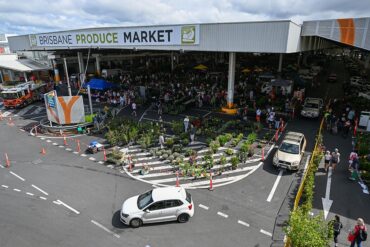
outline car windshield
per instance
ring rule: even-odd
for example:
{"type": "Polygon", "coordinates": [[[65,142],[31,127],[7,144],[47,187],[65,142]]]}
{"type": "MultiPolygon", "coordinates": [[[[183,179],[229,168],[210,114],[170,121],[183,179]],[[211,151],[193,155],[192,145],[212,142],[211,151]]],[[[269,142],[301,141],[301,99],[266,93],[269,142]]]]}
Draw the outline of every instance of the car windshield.
{"type": "Polygon", "coordinates": [[[294,144],[283,142],[280,147],[279,150],[283,152],[294,154],[299,154],[299,146],[300,145],[294,144]]]}
{"type": "Polygon", "coordinates": [[[19,98],[19,97],[18,93],[2,93],[1,96],[3,99],[15,99],[19,98]]]}
{"type": "Polygon", "coordinates": [[[318,104],[314,103],[305,103],[304,107],[309,108],[319,108],[318,104]]]}
{"type": "Polygon", "coordinates": [[[152,190],[149,191],[142,194],[138,197],[137,205],[139,209],[142,209],[149,205],[149,204],[153,202],[152,194],[152,190]]]}

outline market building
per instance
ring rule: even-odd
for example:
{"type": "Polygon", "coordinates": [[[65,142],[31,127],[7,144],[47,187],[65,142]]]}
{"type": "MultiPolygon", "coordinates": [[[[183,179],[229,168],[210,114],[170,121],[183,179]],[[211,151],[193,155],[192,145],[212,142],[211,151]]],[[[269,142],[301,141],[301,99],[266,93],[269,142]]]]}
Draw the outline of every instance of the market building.
{"type": "MultiPolygon", "coordinates": [[[[307,21],[300,25],[289,20],[275,21],[195,24],[148,26],[117,27],[92,28],[46,33],[24,35],[9,37],[10,50],[14,52],[27,51],[39,51],[53,53],[48,57],[52,62],[56,82],[60,80],[59,71],[63,64],[64,71],[73,70],[78,73],[86,75],[86,70],[101,75],[101,62],[105,60],[108,64],[113,60],[123,59],[129,57],[168,56],[171,61],[171,69],[173,69],[174,61],[179,62],[182,53],[189,52],[211,52],[228,56],[228,94],[227,104],[229,108],[233,107],[236,56],[241,53],[265,53],[278,55],[277,71],[281,73],[285,54],[297,54],[297,64],[307,52],[334,47],[353,47],[366,52],[370,51],[370,37],[369,24],[370,18],[351,18],[349,19],[335,19],[329,20],[307,21]],[[89,64],[92,59],[94,64],[89,64]]],[[[367,56],[366,68],[368,64],[370,56],[367,56]]]]}

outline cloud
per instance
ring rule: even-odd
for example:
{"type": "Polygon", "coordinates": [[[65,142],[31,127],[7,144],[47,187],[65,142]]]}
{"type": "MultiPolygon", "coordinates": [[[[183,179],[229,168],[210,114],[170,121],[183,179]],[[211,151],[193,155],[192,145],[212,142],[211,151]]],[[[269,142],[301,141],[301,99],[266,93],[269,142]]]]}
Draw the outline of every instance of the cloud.
{"type": "Polygon", "coordinates": [[[354,1],[342,0],[304,0],[262,0],[189,0],[185,1],[163,0],[142,0],[138,1],[126,0],[78,0],[61,0],[57,1],[45,0],[19,0],[11,2],[6,0],[0,0],[0,33],[12,33],[23,34],[58,31],[91,27],[114,26],[148,25],[165,24],[193,23],[224,22],[257,21],[289,19],[299,23],[305,20],[356,17],[367,17],[370,12],[370,5],[368,0],[358,0],[354,1]]]}

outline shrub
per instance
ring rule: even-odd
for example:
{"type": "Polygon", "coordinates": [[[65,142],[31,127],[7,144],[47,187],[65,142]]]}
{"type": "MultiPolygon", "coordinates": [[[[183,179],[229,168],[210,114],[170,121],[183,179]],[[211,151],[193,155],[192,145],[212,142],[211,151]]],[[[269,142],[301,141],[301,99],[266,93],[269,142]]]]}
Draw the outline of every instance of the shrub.
{"type": "Polygon", "coordinates": [[[170,148],[172,148],[174,144],[174,139],[172,138],[167,138],[166,143],[166,145],[170,148]]]}
{"type": "Polygon", "coordinates": [[[217,152],[219,147],[220,147],[220,145],[219,141],[215,140],[217,141],[212,141],[209,145],[212,152],[215,153],[217,152]]]}
{"type": "Polygon", "coordinates": [[[248,142],[249,141],[244,141],[240,147],[240,152],[247,153],[249,151],[250,145],[248,142]]]}
{"type": "Polygon", "coordinates": [[[227,141],[227,137],[225,135],[221,135],[217,137],[217,139],[220,144],[220,146],[224,146],[225,145],[227,141]]]}
{"type": "Polygon", "coordinates": [[[170,156],[167,154],[163,154],[162,157],[164,159],[166,159],[170,156]]]}
{"type": "Polygon", "coordinates": [[[233,156],[230,161],[232,166],[232,169],[236,169],[240,161],[238,157],[237,156],[233,156]]]}
{"type": "Polygon", "coordinates": [[[179,135],[182,133],[183,133],[184,129],[184,126],[182,121],[173,121],[171,124],[172,132],[173,130],[174,134],[179,135]]]}
{"type": "Polygon", "coordinates": [[[235,154],[233,153],[235,152],[231,149],[229,148],[225,150],[225,153],[230,156],[231,155],[235,154]]]}
{"type": "Polygon", "coordinates": [[[257,134],[254,132],[250,133],[247,137],[247,141],[250,145],[251,144],[255,142],[257,138],[257,134]]]}

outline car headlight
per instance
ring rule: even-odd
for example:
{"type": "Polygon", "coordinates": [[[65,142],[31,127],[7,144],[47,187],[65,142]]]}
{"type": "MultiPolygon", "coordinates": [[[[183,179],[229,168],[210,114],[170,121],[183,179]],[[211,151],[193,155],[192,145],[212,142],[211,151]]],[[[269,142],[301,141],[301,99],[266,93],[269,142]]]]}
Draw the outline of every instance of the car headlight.
{"type": "Polygon", "coordinates": [[[276,154],[273,158],[273,163],[278,163],[279,161],[279,159],[277,155],[276,154]]]}
{"type": "Polygon", "coordinates": [[[306,111],[304,110],[301,111],[302,114],[306,114],[306,111]]]}
{"type": "Polygon", "coordinates": [[[298,166],[300,162],[298,161],[296,161],[291,164],[294,166],[298,166]]]}
{"type": "Polygon", "coordinates": [[[122,212],[121,211],[121,216],[124,218],[128,218],[129,216],[129,215],[122,212]]]}

